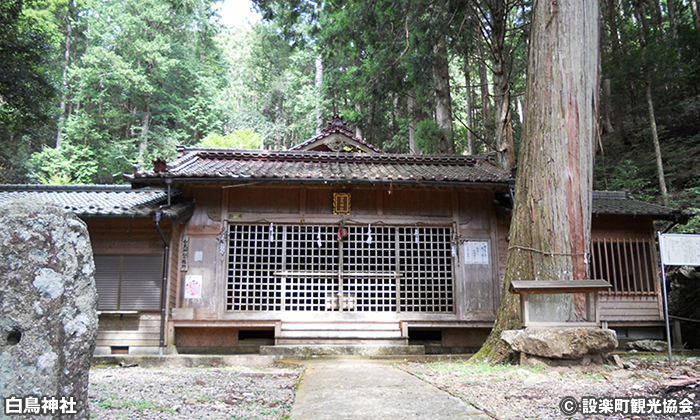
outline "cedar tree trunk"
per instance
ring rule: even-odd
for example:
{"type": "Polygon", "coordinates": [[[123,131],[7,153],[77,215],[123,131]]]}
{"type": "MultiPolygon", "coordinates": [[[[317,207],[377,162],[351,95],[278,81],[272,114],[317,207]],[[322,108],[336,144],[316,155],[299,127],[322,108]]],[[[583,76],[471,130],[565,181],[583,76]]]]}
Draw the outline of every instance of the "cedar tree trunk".
{"type": "MultiPolygon", "coordinates": [[[[502,330],[519,328],[518,297],[508,292],[511,280],[575,280],[588,278],[588,254],[590,246],[590,228],[593,154],[596,135],[596,118],[598,113],[599,59],[599,14],[598,1],[574,2],[558,2],[551,0],[534,0],[529,53],[526,98],[526,112],[519,163],[504,286],[494,328],[483,347],[471,360],[498,362],[507,359],[509,348],[500,338],[502,330]]],[[[580,308],[570,299],[553,296],[546,299],[555,316],[576,319],[580,308]]]]}

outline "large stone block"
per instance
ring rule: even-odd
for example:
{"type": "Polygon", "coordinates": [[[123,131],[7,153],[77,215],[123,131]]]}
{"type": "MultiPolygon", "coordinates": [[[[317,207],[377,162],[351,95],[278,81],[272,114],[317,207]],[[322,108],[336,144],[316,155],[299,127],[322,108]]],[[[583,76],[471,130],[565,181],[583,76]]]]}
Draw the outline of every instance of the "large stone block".
{"type": "Polygon", "coordinates": [[[530,328],[519,330],[508,330],[502,332],[501,337],[515,351],[541,357],[560,359],[579,359],[588,354],[605,354],[615,349],[618,344],[615,331],[608,329],[577,327],[544,327],[542,328],[530,328]]]}
{"type": "MultiPolygon", "coordinates": [[[[56,205],[40,201],[22,200],[0,205],[0,397],[42,396],[76,402],[61,411],[76,411],[67,417],[80,419],[88,418],[88,375],[97,335],[97,294],[94,281],[94,266],[91,245],[85,223],[56,205]]],[[[52,417],[62,417],[59,410],[52,417]]]]}

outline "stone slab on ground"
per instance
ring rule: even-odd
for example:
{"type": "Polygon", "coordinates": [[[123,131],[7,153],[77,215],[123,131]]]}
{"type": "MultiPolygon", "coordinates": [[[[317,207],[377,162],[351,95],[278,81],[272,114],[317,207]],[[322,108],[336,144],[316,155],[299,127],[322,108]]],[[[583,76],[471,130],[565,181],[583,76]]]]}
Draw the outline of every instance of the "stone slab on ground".
{"type": "Polygon", "coordinates": [[[657,340],[639,340],[626,343],[627,349],[632,350],[654,352],[663,352],[667,351],[667,344],[665,341],[657,340]]]}
{"type": "Polygon", "coordinates": [[[492,419],[489,416],[463,401],[383,361],[360,359],[322,359],[310,361],[302,361],[307,367],[297,393],[290,417],[295,420],[351,419],[355,420],[384,418],[393,420],[408,419],[439,419],[443,420],[462,419],[492,419]]]}
{"type": "Polygon", "coordinates": [[[542,327],[503,331],[501,337],[514,351],[540,357],[555,359],[581,359],[584,355],[595,354],[605,354],[614,350],[618,344],[615,331],[608,329],[580,327],[542,327]]]}

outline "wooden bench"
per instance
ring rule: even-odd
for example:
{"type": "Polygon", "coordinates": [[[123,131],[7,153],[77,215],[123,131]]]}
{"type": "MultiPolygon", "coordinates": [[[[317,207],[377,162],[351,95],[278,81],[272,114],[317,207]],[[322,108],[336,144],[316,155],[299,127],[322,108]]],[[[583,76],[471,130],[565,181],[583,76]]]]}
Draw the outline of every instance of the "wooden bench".
{"type": "Polygon", "coordinates": [[[585,280],[563,281],[548,281],[544,280],[536,281],[517,280],[511,282],[509,290],[512,293],[520,295],[521,312],[521,319],[524,327],[545,326],[596,327],[600,326],[599,311],[599,300],[598,293],[601,291],[607,291],[613,286],[605,280],[585,280]],[[535,294],[556,294],[558,293],[573,294],[578,293],[582,293],[586,295],[586,316],[589,317],[591,313],[591,302],[595,321],[577,322],[553,322],[531,321],[529,312],[530,308],[530,295],[535,294]]]}

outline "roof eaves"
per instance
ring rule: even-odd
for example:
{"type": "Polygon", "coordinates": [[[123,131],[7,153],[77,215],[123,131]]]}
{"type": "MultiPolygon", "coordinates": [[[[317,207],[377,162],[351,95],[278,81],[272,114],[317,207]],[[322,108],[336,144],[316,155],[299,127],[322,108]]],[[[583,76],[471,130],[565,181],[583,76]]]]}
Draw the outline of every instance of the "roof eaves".
{"type": "MultiPolygon", "coordinates": [[[[506,180],[502,181],[498,180],[482,181],[477,179],[461,180],[440,179],[434,176],[427,178],[390,178],[386,177],[366,178],[307,178],[290,176],[266,177],[236,176],[202,176],[202,174],[196,174],[191,176],[177,177],[177,183],[254,183],[258,184],[280,182],[288,182],[310,184],[329,184],[333,183],[352,184],[396,184],[423,186],[435,185],[444,186],[467,186],[490,187],[504,187],[508,185],[506,180]]],[[[145,185],[162,182],[161,178],[154,177],[154,178],[143,177],[133,179],[133,183],[141,183],[145,185]]]]}

